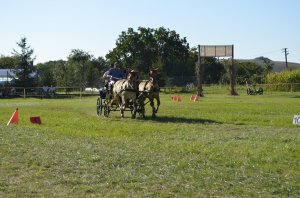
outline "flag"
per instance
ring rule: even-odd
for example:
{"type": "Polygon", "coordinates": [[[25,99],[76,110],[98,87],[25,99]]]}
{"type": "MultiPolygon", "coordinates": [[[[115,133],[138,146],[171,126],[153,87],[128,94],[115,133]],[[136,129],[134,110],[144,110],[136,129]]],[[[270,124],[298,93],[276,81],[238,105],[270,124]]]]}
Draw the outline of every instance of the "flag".
{"type": "Polygon", "coordinates": [[[30,122],[34,124],[41,124],[41,120],[39,116],[35,116],[37,117],[30,117],[30,122]]]}
{"type": "Polygon", "coordinates": [[[11,124],[18,124],[18,107],[11,117],[7,124],[7,126],[11,124]]]}

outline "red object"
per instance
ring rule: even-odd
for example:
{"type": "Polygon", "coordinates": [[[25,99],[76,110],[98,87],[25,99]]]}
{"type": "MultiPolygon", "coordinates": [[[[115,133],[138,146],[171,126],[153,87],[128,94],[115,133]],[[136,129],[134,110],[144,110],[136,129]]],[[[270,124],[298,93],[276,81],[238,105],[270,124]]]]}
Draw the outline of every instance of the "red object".
{"type": "Polygon", "coordinates": [[[196,101],[198,101],[199,97],[197,94],[194,99],[194,103],[196,101]]]}
{"type": "Polygon", "coordinates": [[[177,101],[180,102],[181,102],[181,96],[177,96],[177,101]]]}
{"type": "Polygon", "coordinates": [[[7,124],[7,126],[11,124],[18,124],[18,107],[11,117],[7,124]]]}
{"type": "Polygon", "coordinates": [[[191,95],[190,100],[193,101],[195,97],[194,95],[191,95]]]}
{"type": "Polygon", "coordinates": [[[41,124],[41,120],[39,116],[35,117],[30,117],[30,122],[34,124],[41,124]]]}
{"type": "Polygon", "coordinates": [[[177,101],[177,96],[175,94],[173,97],[174,102],[175,101],[177,101]]]}

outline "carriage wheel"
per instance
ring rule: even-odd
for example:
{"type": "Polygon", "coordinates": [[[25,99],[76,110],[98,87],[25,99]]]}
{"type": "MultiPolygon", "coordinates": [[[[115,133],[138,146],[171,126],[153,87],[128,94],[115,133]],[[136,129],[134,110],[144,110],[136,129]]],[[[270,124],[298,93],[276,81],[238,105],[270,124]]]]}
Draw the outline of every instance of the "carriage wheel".
{"type": "Polygon", "coordinates": [[[109,110],[109,105],[106,103],[104,106],[104,115],[105,117],[109,117],[110,109],[109,110]]]}
{"type": "Polygon", "coordinates": [[[97,104],[96,109],[97,116],[100,116],[102,114],[103,104],[102,98],[99,96],[97,100],[97,104]]]}

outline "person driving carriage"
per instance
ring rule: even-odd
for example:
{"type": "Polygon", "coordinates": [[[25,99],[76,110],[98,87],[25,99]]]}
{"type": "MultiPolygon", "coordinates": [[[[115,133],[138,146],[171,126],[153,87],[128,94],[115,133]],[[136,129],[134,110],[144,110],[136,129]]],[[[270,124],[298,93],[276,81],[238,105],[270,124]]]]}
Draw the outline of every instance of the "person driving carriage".
{"type": "Polygon", "coordinates": [[[118,62],[116,62],[110,66],[109,70],[104,73],[103,78],[105,81],[105,86],[110,92],[112,88],[114,83],[119,80],[122,79],[126,78],[126,76],[123,70],[121,69],[120,68],[118,62]]]}

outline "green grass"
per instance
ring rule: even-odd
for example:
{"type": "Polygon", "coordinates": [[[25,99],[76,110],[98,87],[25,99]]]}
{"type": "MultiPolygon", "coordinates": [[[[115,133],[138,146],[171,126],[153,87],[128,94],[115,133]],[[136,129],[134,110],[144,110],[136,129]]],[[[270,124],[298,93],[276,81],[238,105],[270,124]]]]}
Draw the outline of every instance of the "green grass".
{"type": "Polygon", "coordinates": [[[292,124],[293,115],[299,115],[300,93],[268,93],[262,96],[252,96],[242,95],[235,97],[226,95],[226,89],[220,94],[207,87],[205,97],[194,103],[189,101],[190,94],[180,94],[183,102],[173,102],[170,95],[161,94],[162,104],[156,119],[151,119],[149,105],[146,110],[146,119],[131,119],[129,111],[125,113],[125,119],[120,119],[119,112],[111,112],[110,117],[106,119],[95,115],[96,96],[81,99],[0,99],[0,197],[205,197],[209,196],[232,197],[300,197],[300,127],[292,124]],[[19,110],[19,125],[5,126],[17,106],[19,110]],[[32,125],[29,121],[29,116],[41,116],[42,125],[32,125]]]}

